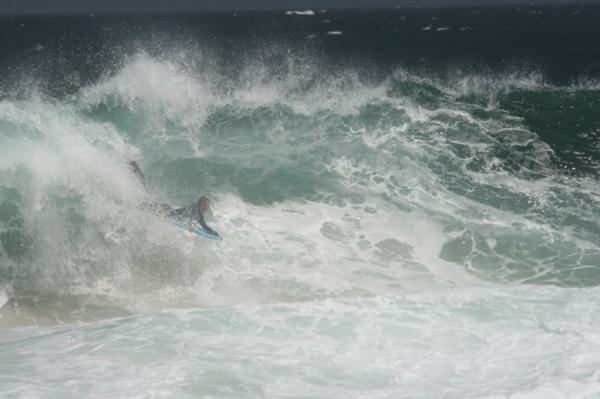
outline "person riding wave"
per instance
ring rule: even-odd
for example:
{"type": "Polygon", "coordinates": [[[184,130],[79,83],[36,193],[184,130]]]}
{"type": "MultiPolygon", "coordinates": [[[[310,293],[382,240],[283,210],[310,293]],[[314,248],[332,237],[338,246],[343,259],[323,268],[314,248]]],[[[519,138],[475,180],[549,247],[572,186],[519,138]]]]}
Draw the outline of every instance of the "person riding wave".
{"type": "MultiPolygon", "coordinates": [[[[175,219],[179,221],[187,224],[189,230],[192,231],[194,226],[194,222],[196,222],[208,233],[216,236],[220,235],[218,233],[208,226],[204,219],[204,214],[209,210],[210,204],[209,200],[206,196],[201,196],[198,201],[188,206],[179,208],[175,208],[170,205],[165,203],[158,204],[145,204],[144,207],[160,215],[175,219]]],[[[141,170],[135,161],[126,162],[140,181],[146,190],[146,186],[145,177],[141,170]]]]}

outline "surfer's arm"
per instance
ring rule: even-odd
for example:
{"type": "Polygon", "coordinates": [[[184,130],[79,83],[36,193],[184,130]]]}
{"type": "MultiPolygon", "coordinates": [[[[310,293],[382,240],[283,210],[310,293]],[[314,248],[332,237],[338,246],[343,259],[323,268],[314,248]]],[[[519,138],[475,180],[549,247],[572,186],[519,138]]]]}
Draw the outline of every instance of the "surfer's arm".
{"type": "Polygon", "coordinates": [[[203,213],[199,213],[197,217],[197,220],[201,227],[208,233],[214,235],[218,235],[218,233],[210,228],[206,223],[202,214],[203,213]]]}

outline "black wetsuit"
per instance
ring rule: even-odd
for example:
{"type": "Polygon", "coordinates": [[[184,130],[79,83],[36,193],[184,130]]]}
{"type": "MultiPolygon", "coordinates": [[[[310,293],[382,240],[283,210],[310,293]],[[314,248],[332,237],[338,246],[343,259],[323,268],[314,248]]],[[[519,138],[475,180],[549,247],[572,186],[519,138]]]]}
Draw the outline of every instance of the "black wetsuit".
{"type": "Polygon", "coordinates": [[[217,235],[219,234],[209,227],[205,222],[203,214],[198,205],[195,203],[187,207],[180,208],[167,210],[167,215],[183,222],[188,223],[193,220],[196,220],[204,230],[210,234],[217,235]]]}

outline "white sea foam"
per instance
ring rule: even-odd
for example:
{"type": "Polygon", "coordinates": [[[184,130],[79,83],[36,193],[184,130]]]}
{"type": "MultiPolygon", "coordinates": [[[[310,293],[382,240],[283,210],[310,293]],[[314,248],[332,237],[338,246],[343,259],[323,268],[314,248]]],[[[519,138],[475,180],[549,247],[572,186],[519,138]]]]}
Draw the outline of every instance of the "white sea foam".
{"type": "Polygon", "coordinates": [[[503,397],[508,392],[513,397],[581,397],[598,392],[597,372],[600,349],[599,322],[592,299],[598,295],[597,289],[569,290],[545,287],[465,287],[445,290],[425,291],[402,296],[383,296],[342,300],[321,300],[303,303],[210,308],[202,310],[169,312],[96,324],[38,331],[3,332],[0,339],[12,342],[3,352],[3,362],[7,369],[0,393],[6,394],[17,389],[35,396],[50,389],[53,395],[62,396],[74,390],[84,390],[92,396],[136,395],[142,392],[153,395],[183,389],[188,395],[281,396],[301,394],[311,397],[345,397],[358,396],[381,397],[503,397]],[[28,350],[34,348],[36,354],[33,358],[28,350]]]}
{"type": "Polygon", "coordinates": [[[312,10],[305,10],[303,11],[286,11],[286,14],[289,15],[293,15],[308,16],[312,16],[316,13],[312,10]]]}

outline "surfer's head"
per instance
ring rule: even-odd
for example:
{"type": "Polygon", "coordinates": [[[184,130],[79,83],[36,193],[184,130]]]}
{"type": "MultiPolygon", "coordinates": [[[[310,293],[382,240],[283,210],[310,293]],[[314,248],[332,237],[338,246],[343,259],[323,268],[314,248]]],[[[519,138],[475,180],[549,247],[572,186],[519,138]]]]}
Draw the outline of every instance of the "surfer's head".
{"type": "Polygon", "coordinates": [[[208,210],[209,206],[209,200],[207,197],[203,196],[198,199],[197,205],[201,212],[205,212],[208,210]]]}

